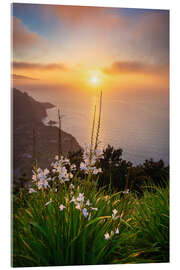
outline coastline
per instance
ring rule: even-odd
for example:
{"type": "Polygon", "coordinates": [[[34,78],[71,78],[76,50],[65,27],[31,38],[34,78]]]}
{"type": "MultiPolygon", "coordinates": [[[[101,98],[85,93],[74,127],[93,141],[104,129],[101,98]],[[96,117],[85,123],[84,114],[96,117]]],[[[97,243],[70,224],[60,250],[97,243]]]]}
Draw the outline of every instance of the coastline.
{"type": "MultiPolygon", "coordinates": [[[[27,177],[31,177],[32,172],[33,156],[35,153],[35,158],[38,162],[38,166],[43,168],[50,164],[55,155],[58,154],[58,133],[59,129],[54,126],[46,126],[42,121],[43,118],[48,116],[47,115],[46,109],[55,107],[54,105],[47,102],[43,103],[38,102],[27,94],[20,91],[16,89],[13,89],[13,176],[18,182],[18,178],[23,174],[27,174],[27,177]]],[[[74,136],[61,130],[62,134],[62,155],[67,156],[68,152],[75,152],[82,149],[74,136]]]]}

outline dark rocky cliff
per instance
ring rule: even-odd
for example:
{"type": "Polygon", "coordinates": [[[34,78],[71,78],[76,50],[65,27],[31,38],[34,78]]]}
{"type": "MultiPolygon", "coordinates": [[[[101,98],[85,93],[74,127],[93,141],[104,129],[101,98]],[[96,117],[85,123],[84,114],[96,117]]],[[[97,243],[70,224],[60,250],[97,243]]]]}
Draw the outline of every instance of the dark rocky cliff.
{"type": "MultiPolygon", "coordinates": [[[[38,166],[43,168],[48,167],[52,160],[55,155],[58,154],[58,128],[53,126],[45,126],[42,122],[42,118],[46,117],[46,109],[48,108],[55,107],[49,103],[42,103],[38,102],[31,97],[26,93],[24,93],[16,89],[13,89],[13,175],[16,179],[24,173],[30,177],[32,168],[33,156],[33,128],[35,131],[35,148],[36,158],[38,162],[38,166]]],[[[62,153],[65,157],[69,152],[74,152],[80,150],[81,148],[76,139],[72,135],[62,131],[62,153]]]]}

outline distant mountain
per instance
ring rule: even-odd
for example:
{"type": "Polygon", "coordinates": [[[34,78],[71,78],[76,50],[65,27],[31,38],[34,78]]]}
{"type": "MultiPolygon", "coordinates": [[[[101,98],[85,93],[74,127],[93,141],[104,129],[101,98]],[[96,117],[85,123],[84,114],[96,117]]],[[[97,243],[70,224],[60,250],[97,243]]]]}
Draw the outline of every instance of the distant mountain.
{"type": "MultiPolygon", "coordinates": [[[[38,166],[43,168],[49,164],[50,164],[53,158],[58,152],[58,128],[54,126],[46,126],[42,123],[42,119],[47,116],[46,109],[55,107],[53,105],[47,102],[48,103],[40,103],[24,92],[24,93],[15,88],[11,91],[13,91],[13,174],[16,179],[20,177],[25,172],[30,178],[32,168],[33,156],[33,128],[35,131],[35,148],[36,158],[38,162],[38,166]]],[[[76,139],[72,135],[62,131],[62,153],[65,157],[69,151],[73,152],[81,149],[81,148],[76,139]]]]}

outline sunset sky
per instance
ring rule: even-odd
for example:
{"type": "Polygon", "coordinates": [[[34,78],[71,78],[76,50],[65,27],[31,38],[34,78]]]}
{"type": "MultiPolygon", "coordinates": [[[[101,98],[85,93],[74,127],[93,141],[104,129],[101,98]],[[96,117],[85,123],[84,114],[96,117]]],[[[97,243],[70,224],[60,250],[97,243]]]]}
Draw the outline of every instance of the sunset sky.
{"type": "Polygon", "coordinates": [[[169,83],[169,12],[165,10],[154,10],[88,7],[59,6],[47,5],[23,4],[14,4],[12,9],[13,39],[13,48],[12,61],[14,86],[52,85],[57,86],[72,87],[75,89],[91,90],[98,87],[105,89],[126,89],[134,87],[141,89],[159,89],[164,91],[168,89],[169,83]]]}

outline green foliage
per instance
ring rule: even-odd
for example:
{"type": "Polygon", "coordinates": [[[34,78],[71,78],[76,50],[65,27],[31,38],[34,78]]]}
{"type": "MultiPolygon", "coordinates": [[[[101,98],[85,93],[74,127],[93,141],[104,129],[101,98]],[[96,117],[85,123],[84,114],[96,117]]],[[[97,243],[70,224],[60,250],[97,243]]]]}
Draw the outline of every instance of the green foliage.
{"type": "MultiPolygon", "coordinates": [[[[121,148],[117,149],[109,145],[103,150],[103,158],[100,158],[96,165],[102,169],[102,174],[99,175],[98,183],[99,187],[109,187],[110,184],[112,190],[116,191],[122,191],[128,188],[132,191],[138,192],[139,196],[143,194],[144,186],[148,181],[151,185],[152,183],[157,186],[166,187],[169,181],[169,167],[165,167],[164,162],[161,160],[157,161],[153,161],[153,159],[145,160],[143,164],[138,164],[140,165],[135,166],[129,161],[122,159],[122,155],[123,151],[121,148]]],[[[69,153],[69,157],[72,163],[76,164],[78,170],[79,170],[79,166],[82,160],[83,152],[79,151],[75,153],[69,153]]],[[[83,173],[81,173],[80,176],[83,177],[83,173]]]]}
{"type": "Polygon", "coordinates": [[[73,178],[72,182],[76,186],[71,191],[69,183],[61,185],[57,192],[54,188],[46,190],[41,189],[36,193],[29,194],[26,189],[21,189],[19,193],[13,198],[14,204],[13,215],[13,266],[43,266],[93,264],[124,263],[157,262],[165,262],[169,260],[169,235],[168,231],[169,221],[169,216],[168,189],[151,187],[146,190],[143,197],[139,199],[134,195],[121,192],[115,193],[107,192],[104,188],[99,189],[96,182],[91,182],[89,178],[83,181],[73,178]],[[90,206],[86,206],[89,212],[92,211],[90,220],[83,215],[82,210],[76,209],[75,204],[69,201],[73,197],[77,197],[79,193],[84,193],[85,200],[84,203],[89,199],[92,207],[98,208],[98,211],[90,210],[90,206]],[[109,232],[110,238],[106,241],[104,235],[109,232]],[[59,205],[63,204],[66,207],[60,212],[59,205]],[[118,227],[120,233],[112,235],[111,231],[115,232],[118,227]],[[114,219],[112,215],[114,209],[118,210],[114,219]],[[48,205],[45,204],[52,200],[48,205]]]}

